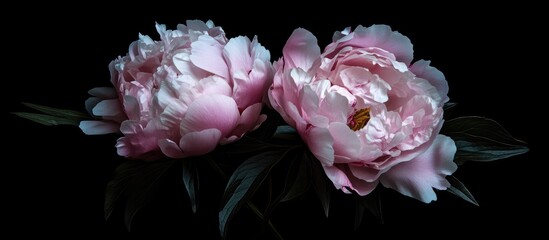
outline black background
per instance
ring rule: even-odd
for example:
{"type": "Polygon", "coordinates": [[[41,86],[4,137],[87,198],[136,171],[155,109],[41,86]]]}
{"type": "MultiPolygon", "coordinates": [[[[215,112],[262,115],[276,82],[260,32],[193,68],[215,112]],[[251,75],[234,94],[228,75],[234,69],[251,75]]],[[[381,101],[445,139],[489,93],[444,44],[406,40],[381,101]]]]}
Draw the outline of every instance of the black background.
{"type": "MultiPolygon", "coordinates": [[[[103,218],[104,187],[118,163],[114,147],[116,136],[86,136],[74,127],[44,127],[13,116],[9,112],[26,110],[19,102],[32,102],[55,107],[83,110],[88,88],[109,85],[108,63],[117,56],[126,54],[128,45],[142,33],[158,39],[154,26],[155,22],[166,24],[171,29],[187,19],[213,20],[215,24],[223,27],[228,37],[258,35],[260,42],[269,49],[273,60],[280,58],[282,47],[294,28],[303,27],[316,34],[321,47],[330,42],[333,32],[348,26],[386,24],[410,38],[414,45],[415,59],[432,60],[432,64],[444,72],[449,83],[451,101],[459,103],[452,116],[479,115],[496,119],[517,138],[528,142],[531,150],[528,154],[490,163],[467,163],[454,174],[466,184],[481,205],[477,208],[445,192],[438,192],[439,200],[428,205],[385,190],[385,224],[381,226],[369,215],[357,231],[353,230],[352,198],[334,190],[330,219],[324,217],[319,203],[312,195],[280,205],[272,219],[284,237],[292,239],[296,236],[337,236],[345,238],[367,239],[371,234],[403,234],[439,236],[467,235],[472,232],[493,235],[514,233],[531,234],[544,222],[545,211],[542,205],[543,158],[533,156],[539,152],[537,139],[546,132],[543,126],[544,102],[539,83],[547,78],[538,67],[544,60],[536,60],[535,56],[545,56],[541,34],[545,29],[535,26],[541,19],[536,6],[501,5],[488,7],[453,5],[423,5],[405,6],[396,11],[397,4],[376,7],[365,2],[360,5],[335,2],[315,10],[288,5],[267,6],[236,4],[236,10],[210,3],[201,7],[175,6],[166,3],[156,2],[142,6],[135,3],[124,7],[87,5],[33,6],[39,13],[23,8],[6,9],[15,12],[13,17],[4,17],[3,39],[4,85],[3,92],[5,115],[2,167],[5,227],[21,234],[126,234],[120,215],[107,223],[103,218]],[[444,235],[434,234],[439,230],[447,231],[444,235]]],[[[183,186],[174,172],[156,198],[136,216],[135,231],[163,234],[173,233],[183,236],[217,237],[216,220],[209,215],[216,212],[216,203],[205,201],[210,208],[197,215],[192,215],[183,186]]],[[[246,235],[245,224],[240,234],[246,235]]]]}

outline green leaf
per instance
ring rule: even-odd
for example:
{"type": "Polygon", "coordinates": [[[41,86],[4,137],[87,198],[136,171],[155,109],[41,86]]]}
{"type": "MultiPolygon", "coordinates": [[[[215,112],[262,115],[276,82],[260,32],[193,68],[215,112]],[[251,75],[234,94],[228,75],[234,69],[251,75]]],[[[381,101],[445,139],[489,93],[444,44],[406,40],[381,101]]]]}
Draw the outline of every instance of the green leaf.
{"type": "Polygon", "coordinates": [[[297,132],[294,128],[287,125],[280,125],[282,126],[278,126],[271,140],[273,142],[277,144],[284,145],[299,145],[303,142],[301,138],[297,132]]]}
{"type": "Polygon", "coordinates": [[[48,126],[63,125],[68,125],[79,126],[79,120],[74,119],[70,119],[54,116],[43,114],[34,113],[22,112],[15,112],[12,114],[14,114],[22,118],[24,118],[35,122],[41,124],[48,126]]]}
{"type": "Polygon", "coordinates": [[[453,102],[452,102],[448,102],[444,104],[443,108],[444,112],[443,114],[445,119],[449,118],[451,116],[454,109],[453,108],[458,104],[453,102]]]}
{"type": "Polygon", "coordinates": [[[195,161],[198,159],[195,158],[188,158],[182,160],[182,176],[183,182],[188,194],[193,212],[196,213],[197,209],[198,202],[199,182],[199,177],[198,172],[195,161]]]}
{"type": "Polygon", "coordinates": [[[314,188],[321,203],[326,217],[329,215],[329,210],[332,185],[331,181],[328,179],[319,161],[318,161],[309,151],[307,155],[309,161],[311,172],[313,188],[314,188]]]}
{"type": "Polygon", "coordinates": [[[446,121],[441,129],[441,133],[450,137],[456,142],[457,150],[454,160],[456,163],[461,164],[467,161],[492,161],[509,157],[525,153],[529,150],[525,142],[515,139],[499,124],[495,121],[484,117],[469,116],[467,117],[461,117],[446,121]]]}
{"type": "Polygon", "coordinates": [[[292,162],[288,170],[282,199],[279,201],[283,202],[288,201],[303,195],[307,192],[310,186],[310,179],[308,165],[306,157],[303,155],[307,153],[305,152],[292,162]]]}
{"type": "Polygon", "coordinates": [[[122,163],[115,169],[113,179],[107,184],[104,209],[105,213],[105,219],[108,220],[117,204],[121,200],[125,200],[125,223],[128,230],[131,230],[131,224],[134,217],[137,212],[152,199],[162,177],[166,172],[176,161],[171,159],[166,160],[160,160],[152,162],[146,162],[129,160],[122,163]]]}
{"type": "Polygon", "coordinates": [[[230,220],[233,216],[249,199],[255,192],[264,180],[274,165],[280,161],[287,154],[290,149],[282,149],[280,150],[263,152],[249,158],[240,165],[233,173],[228,182],[224,194],[222,204],[222,209],[219,213],[220,233],[225,238],[227,234],[228,226],[230,220]]]}
{"type": "Polygon", "coordinates": [[[453,102],[452,102],[448,102],[444,104],[443,109],[445,111],[446,111],[456,106],[458,104],[453,102]]]}
{"type": "Polygon", "coordinates": [[[381,206],[381,195],[378,188],[366,196],[357,196],[356,200],[355,217],[355,227],[354,225],[355,230],[359,228],[361,224],[363,219],[363,215],[366,209],[373,215],[378,218],[381,223],[383,223],[383,218],[381,206]]]}
{"type": "Polygon", "coordinates": [[[24,105],[49,115],[65,118],[78,119],[87,119],[91,117],[87,114],[72,110],[55,108],[36,104],[28,103],[21,103],[24,105]]]}
{"type": "Polygon", "coordinates": [[[446,178],[449,182],[452,185],[446,190],[449,192],[476,206],[479,206],[478,202],[475,199],[468,189],[466,188],[464,184],[459,181],[458,179],[453,176],[447,176],[446,178]]]}
{"type": "Polygon", "coordinates": [[[275,148],[280,148],[280,146],[271,144],[255,138],[250,137],[246,135],[243,138],[233,143],[224,145],[218,147],[218,151],[222,153],[229,154],[243,154],[256,153],[272,150],[275,148]]]}

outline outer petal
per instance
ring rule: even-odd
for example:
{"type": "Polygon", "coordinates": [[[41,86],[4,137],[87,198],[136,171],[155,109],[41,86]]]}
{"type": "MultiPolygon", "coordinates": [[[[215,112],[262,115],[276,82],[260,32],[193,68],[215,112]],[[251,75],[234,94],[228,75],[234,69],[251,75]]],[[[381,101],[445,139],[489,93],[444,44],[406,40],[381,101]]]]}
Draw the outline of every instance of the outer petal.
{"type": "Polygon", "coordinates": [[[297,67],[307,71],[312,67],[314,63],[320,56],[320,49],[317,43],[316,37],[310,32],[301,28],[297,28],[292,34],[288,40],[283,50],[284,59],[286,64],[287,68],[292,68],[297,67]]]}
{"type": "Polygon", "coordinates": [[[182,137],[180,141],[179,146],[185,157],[186,156],[193,156],[205,154],[213,150],[214,150],[222,136],[221,131],[212,128],[197,132],[192,132],[187,134],[182,137]]]}
{"type": "Polygon", "coordinates": [[[329,179],[330,179],[336,188],[341,190],[346,193],[352,193],[348,190],[352,190],[363,196],[368,194],[374,190],[378,183],[377,182],[367,182],[362,180],[355,177],[347,170],[343,170],[335,166],[323,166],[324,170],[329,179]]]}
{"type": "Polygon", "coordinates": [[[410,161],[404,162],[394,166],[380,177],[381,183],[385,186],[399,191],[401,194],[412,197],[427,203],[437,199],[433,188],[441,190],[447,189],[450,185],[445,176],[450,175],[457,170],[457,166],[453,161],[454,155],[456,151],[456,147],[454,142],[451,138],[442,135],[438,135],[432,145],[423,153],[410,161]]]}
{"type": "Polygon", "coordinates": [[[345,188],[351,186],[351,183],[346,173],[342,171],[342,170],[335,166],[323,166],[323,168],[327,176],[332,182],[337,189],[342,189],[342,190],[347,193],[351,193],[345,188]]]}
{"type": "Polygon", "coordinates": [[[100,102],[94,107],[92,111],[94,115],[99,116],[106,116],[113,117],[122,114],[122,110],[120,106],[120,103],[118,99],[112,99],[108,100],[104,100],[100,102]]]}
{"type": "Polygon", "coordinates": [[[237,124],[240,116],[239,111],[235,102],[232,98],[222,95],[203,95],[195,100],[188,108],[184,118],[181,123],[181,135],[183,136],[188,133],[214,128],[220,130],[223,136],[226,136],[233,131],[237,124]]]}
{"type": "Polygon", "coordinates": [[[223,46],[219,44],[216,40],[211,37],[206,35],[200,36],[198,41],[192,43],[192,53],[190,57],[191,60],[194,65],[202,69],[210,72],[227,79],[229,75],[227,66],[222,56],[222,50],[223,46]]]}
{"type": "Polygon", "coordinates": [[[226,60],[229,67],[230,73],[233,74],[238,71],[242,71],[247,72],[251,70],[252,66],[253,60],[250,55],[250,45],[251,43],[249,38],[242,36],[240,36],[235,38],[231,38],[225,46],[223,50],[223,55],[226,60]]]}
{"type": "Polygon", "coordinates": [[[234,85],[233,92],[233,96],[239,108],[243,109],[250,105],[261,101],[264,95],[265,86],[266,80],[266,67],[264,62],[256,61],[257,66],[262,70],[257,71],[257,69],[252,70],[254,73],[253,79],[251,76],[245,75],[241,72],[233,77],[234,85]]]}
{"type": "Polygon", "coordinates": [[[311,151],[321,162],[323,166],[329,166],[333,165],[334,161],[334,156],[333,139],[328,130],[329,129],[316,127],[311,127],[306,133],[305,139],[311,151]]]}
{"type": "Polygon", "coordinates": [[[231,135],[236,135],[234,136],[240,137],[245,133],[255,128],[260,116],[262,107],[262,103],[257,103],[250,106],[243,111],[240,117],[237,125],[231,135]]]}
{"type": "Polygon", "coordinates": [[[98,135],[112,133],[119,132],[119,129],[120,125],[112,122],[102,121],[81,121],[79,125],[80,128],[85,134],[90,135],[98,135]]]}
{"type": "Polygon", "coordinates": [[[442,99],[442,103],[446,103],[449,99],[447,95],[449,90],[448,83],[445,78],[444,74],[435,67],[430,66],[430,61],[420,60],[412,65],[409,69],[417,76],[426,80],[434,86],[438,91],[442,99]]]}
{"type": "Polygon", "coordinates": [[[162,139],[158,141],[158,144],[162,152],[162,153],[171,158],[181,158],[185,156],[178,145],[179,144],[177,144],[171,140],[167,139],[162,139]]]}
{"type": "Polygon", "coordinates": [[[390,27],[386,25],[373,25],[367,28],[359,25],[353,32],[335,42],[336,46],[331,44],[326,48],[328,53],[346,46],[363,47],[365,48],[370,47],[375,47],[383,49],[395,55],[396,59],[409,65],[413,59],[413,46],[410,39],[396,31],[392,31],[390,27]]]}

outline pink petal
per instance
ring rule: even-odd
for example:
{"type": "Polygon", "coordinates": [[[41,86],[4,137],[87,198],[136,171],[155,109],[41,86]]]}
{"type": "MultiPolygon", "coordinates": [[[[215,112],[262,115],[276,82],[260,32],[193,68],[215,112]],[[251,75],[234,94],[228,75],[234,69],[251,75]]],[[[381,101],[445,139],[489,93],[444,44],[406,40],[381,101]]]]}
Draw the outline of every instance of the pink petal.
{"type": "Polygon", "coordinates": [[[410,68],[410,71],[414,73],[417,76],[426,80],[430,83],[437,89],[439,93],[442,98],[442,103],[446,103],[449,99],[447,95],[449,90],[448,83],[445,78],[444,74],[435,67],[430,66],[430,61],[420,60],[414,63],[410,68]]]}
{"type": "Polygon", "coordinates": [[[262,61],[266,62],[270,62],[270,54],[269,50],[268,50],[258,42],[258,39],[255,35],[251,43],[252,50],[251,51],[251,55],[253,58],[253,59],[262,61]]]}
{"type": "Polygon", "coordinates": [[[316,127],[311,127],[306,133],[305,140],[311,152],[319,159],[323,166],[332,166],[334,163],[334,156],[333,139],[328,130],[329,129],[316,127]]]}
{"type": "Polygon", "coordinates": [[[128,117],[128,119],[135,120],[139,120],[141,115],[141,111],[140,106],[137,99],[134,97],[129,95],[125,95],[124,98],[124,104],[123,102],[125,112],[128,117]]]}
{"type": "Polygon", "coordinates": [[[222,136],[222,132],[217,129],[207,129],[197,132],[193,132],[183,135],[180,141],[179,146],[181,150],[185,156],[193,156],[205,154],[215,149],[220,140],[222,136]]]}
{"type": "Polygon", "coordinates": [[[337,92],[333,91],[327,93],[325,97],[322,101],[319,109],[320,114],[325,116],[329,118],[331,122],[347,122],[348,114],[351,109],[348,99],[344,96],[337,92]]]}
{"type": "Polygon", "coordinates": [[[351,193],[345,188],[351,186],[351,183],[347,176],[347,174],[337,167],[335,166],[323,166],[323,168],[327,176],[332,182],[336,188],[337,189],[342,189],[342,190],[347,193],[351,193]]]}
{"type": "Polygon", "coordinates": [[[112,99],[110,100],[104,100],[100,102],[92,109],[92,113],[97,116],[104,116],[113,117],[122,114],[122,110],[120,106],[120,103],[118,99],[112,99]]]}
{"type": "Polygon", "coordinates": [[[131,151],[131,147],[129,143],[128,144],[128,140],[126,137],[122,137],[118,139],[115,145],[115,146],[117,150],[117,154],[120,156],[127,157],[130,155],[131,151]]]}
{"type": "Polygon", "coordinates": [[[93,116],[93,109],[98,103],[102,101],[103,100],[97,97],[89,97],[85,102],[85,107],[89,114],[93,116]]]}
{"type": "Polygon", "coordinates": [[[123,121],[120,126],[120,130],[124,135],[128,135],[132,134],[141,133],[143,130],[142,126],[140,125],[138,121],[132,120],[125,120],[127,121],[123,121]]]}
{"type": "Polygon", "coordinates": [[[261,101],[265,93],[267,87],[267,83],[272,77],[272,69],[265,63],[259,60],[255,60],[254,67],[251,71],[249,76],[247,75],[240,74],[233,76],[234,85],[233,92],[233,96],[238,105],[239,109],[243,109],[250,105],[261,101]]]}
{"type": "MultiPolygon", "coordinates": [[[[319,102],[319,98],[311,87],[310,85],[304,85],[299,95],[299,103],[303,112],[303,114],[307,116],[309,121],[313,116],[318,114],[319,102]]],[[[323,126],[326,127],[328,126],[323,126]]]]}
{"type": "Polygon", "coordinates": [[[381,183],[386,187],[392,188],[404,195],[415,198],[426,203],[430,202],[437,199],[436,195],[432,188],[444,190],[450,186],[449,182],[444,178],[457,170],[457,166],[453,161],[454,155],[456,151],[456,146],[453,140],[446,136],[438,135],[431,146],[425,152],[411,160],[394,166],[380,177],[381,183]]]}
{"type": "Polygon", "coordinates": [[[119,128],[120,128],[119,124],[113,123],[115,122],[99,121],[81,121],[79,125],[80,128],[85,134],[90,135],[99,135],[119,132],[119,128]]]}
{"type": "Polygon", "coordinates": [[[358,156],[361,151],[361,142],[354,131],[351,130],[346,124],[339,122],[334,122],[330,124],[329,129],[330,133],[333,138],[333,146],[335,154],[344,156],[349,157],[351,161],[357,161],[358,156]]]}
{"type": "Polygon", "coordinates": [[[235,136],[240,137],[245,133],[253,129],[259,119],[261,112],[262,107],[262,103],[257,103],[255,104],[250,106],[243,111],[240,117],[237,125],[234,130],[234,131],[230,134],[235,136]]]}
{"type": "MultiPolygon", "coordinates": [[[[392,31],[390,27],[386,25],[373,25],[367,28],[359,25],[349,36],[353,37],[343,37],[336,42],[337,48],[338,50],[346,46],[363,47],[361,48],[376,47],[385,50],[395,55],[396,59],[409,65],[413,59],[413,46],[410,39],[396,31],[392,31]]],[[[336,47],[331,44],[327,48],[327,49],[336,47]]]]}
{"type": "Polygon", "coordinates": [[[301,28],[297,28],[292,34],[284,47],[283,52],[284,60],[288,68],[292,68],[296,67],[302,69],[307,72],[320,57],[320,49],[317,43],[316,37],[310,32],[301,28]]]}
{"type": "Polygon", "coordinates": [[[357,178],[368,182],[373,182],[377,181],[382,172],[380,170],[367,166],[359,166],[349,165],[350,172],[357,178]]]}
{"type": "Polygon", "coordinates": [[[249,72],[252,68],[253,60],[250,55],[250,45],[251,43],[249,38],[242,36],[240,36],[235,38],[231,38],[225,46],[223,50],[223,55],[226,60],[229,67],[230,73],[233,74],[238,71],[249,72]]]}
{"type": "Polygon", "coordinates": [[[178,145],[176,143],[169,139],[162,139],[158,141],[158,145],[161,149],[162,153],[171,158],[182,158],[185,156],[178,145]]]}
{"type": "Polygon", "coordinates": [[[210,95],[216,94],[228,96],[230,97],[232,94],[232,90],[230,86],[225,79],[222,78],[218,76],[212,75],[214,76],[207,77],[200,80],[196,88],[199,92],[203,94],[210,95]]]}
{"type": "Polygon", "coordinates": [[[192,52],[190,58],[192,62],[195,66],[224,78],[228,78],[229,75],[227,65],[224,60],[222,54],[223,46],[213,38],[206,35],[201,35],[199,39],[191,44],[192,52]]]}
{"type": "Polygon", "coordinates": [[[164,110],[160,115],[160,122],[165,126],[171,129],[177,129],[180,125],[182,119],[183,119],[187,109],[187,106],[182,103],[182,102],[177,100],[173,100],[164,110]]]}
{"type": "Polygon", "coordinates": [[[181,123],[181,136],[191,132],[195,132],[214,128],[220,130],[223,136],[226,136],[233,131],[237,124],[240,116],[238,108],[235,102],[232,98],[222,95],[203,95],[195,100],[188,108],[184,118],[181,123]]]}
{"type": "Polygon", "coordinates": [[[378,183],[378,181],[374,181],[370,182],[356,177],[350,171],[346,171],[346,174],[351,184],[349,187],[350,188],[359,194],[359,195],[364,196],[370,193],[374,190],[378,183]]]}

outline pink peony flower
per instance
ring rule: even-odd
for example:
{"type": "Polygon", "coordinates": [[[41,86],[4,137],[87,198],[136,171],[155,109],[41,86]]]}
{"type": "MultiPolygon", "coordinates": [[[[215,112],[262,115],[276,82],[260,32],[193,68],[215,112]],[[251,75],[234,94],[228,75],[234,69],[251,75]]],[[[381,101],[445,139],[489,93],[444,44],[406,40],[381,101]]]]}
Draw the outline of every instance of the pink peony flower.
{"type": "Polygon", "coordinates": [[[451,174],[458,168],[452,160],[457,149],[452,139],[439,134],[443,121],[443,104],[448,101],[448,86],[443,74],[427,61],[420,60],[411,65],[413,50],[410,39],[384,25],[374,25],[367,28],[359,26],[352,32],[349,28],[334,34],[333,41],[322,54],[315,37],[305,29],[296,29],[287,42],[283,50],[283,58],[276,62],[274,82],[268,93],[271,104],[291,126],[295,127],[312,152],[320,161],[327,175],[336,187],[347,193],[354,191],[361,195],[367,195],[380,183],[405,195],[427,202],[437,199],[433,188],[443,190],[451,185],[444,177],[451,174]]]}
{"type": "Polygon", "coordinates": [[[187,25],[179,24],[176,30],[167,30],[164,25],[155,25],[162,40],[156,42],[147,36],[140,35],[139,40],[132,43],[126,56],[118,58],[110,63],[111,79],[114,88],[101,87],[90,90],[91,98],[86,101],[86,106],[91,113],[102,119],[91,121],[82,121],[80,127],[87,134],[103,134],[121,131],[124,136],[118,140],[116,146],[119,155],[131,158],[154,159],[163,155],[173,158],[179,158],[204,154],[212,150],[218,145],[232,142],[242,137],[245,133],[258,127],[267,117],[261,113],[263,96],[272,80],[273,70],[270,61],[270,53],[254,39],[241,36],[228,40],[223,30],[212,22],[187,21],[187,25]]]}

